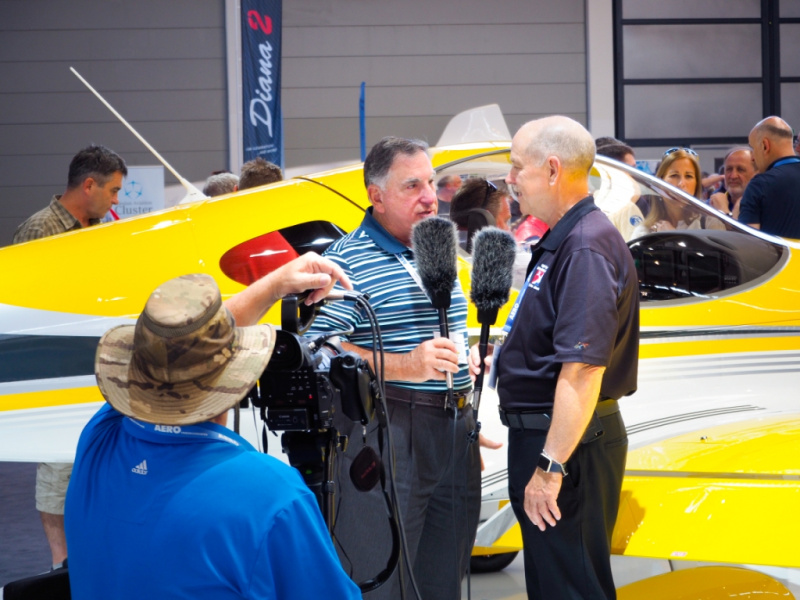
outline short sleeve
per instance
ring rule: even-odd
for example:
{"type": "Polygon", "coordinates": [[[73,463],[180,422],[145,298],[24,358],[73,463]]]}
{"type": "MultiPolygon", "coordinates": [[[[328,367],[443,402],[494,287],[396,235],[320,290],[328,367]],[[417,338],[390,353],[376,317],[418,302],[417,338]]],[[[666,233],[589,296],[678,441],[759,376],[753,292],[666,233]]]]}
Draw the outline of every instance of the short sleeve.
{"type": "Polygon", "coordinates": [[[747,224],[761,224],[761,214],[760,199],[762,194],[760,181],[756,177],[750,181],[740,202],[740,210],[738,219],[740,223],[747,224]]]}

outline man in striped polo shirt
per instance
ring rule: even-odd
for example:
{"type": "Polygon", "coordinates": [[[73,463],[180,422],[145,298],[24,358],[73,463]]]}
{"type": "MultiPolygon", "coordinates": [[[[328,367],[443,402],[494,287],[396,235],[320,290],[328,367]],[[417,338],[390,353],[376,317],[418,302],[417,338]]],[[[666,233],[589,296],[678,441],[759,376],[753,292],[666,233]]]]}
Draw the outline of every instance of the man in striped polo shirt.
{"type": "MultiPolygon", "coordinates": [[[[471,385],[466,362],[467,333],[466,326],[467,302],[458,282],[453,286],[451,307],[447,310],[451,339],[440,338],[438,316],[422,288],[411,248],[411,229],[416,222],[437,214],[437,199],[432,165],[424,142],[387,136],[372,148],[363,166],[365,183],[372,206],[356,230],[332,244],[324,255],[343,267],[358,292],[366,293],[378,317],[384,345],[387,400],[394,453],[398,502],[406,534],[410,566],[396,571],[389,581],[366,598],[399,598],[401,585],[407,588],[407,597],[414,597],[407,572],[411,567],[423,600],[460,599],[461,579],[466,570],[478,522],[480,503],[480,462],[478,446],[467,440],[475,425],[469,403],[471,385]],[[452,373],[458,407],[447,407],[445,373],[452,373]]],[[[391,537],[380,489],[359,492],[345,476],[337,484],[338,501],[334,535],[343,564],[357,582],[374,577],[385,565],[391,549],[391,537]]],[[[342,345],[372,363],[372,335],[368,320],[351,303],[326,304],[312,326],[313,334],[353,328],[353,333],[345,338],[342,345]]],[[[378,449],[378,423],[372,422],[365,441],[358,430],[354,430],[339,473],[347,473],[352,459],[366,444],[378,449]]]]}

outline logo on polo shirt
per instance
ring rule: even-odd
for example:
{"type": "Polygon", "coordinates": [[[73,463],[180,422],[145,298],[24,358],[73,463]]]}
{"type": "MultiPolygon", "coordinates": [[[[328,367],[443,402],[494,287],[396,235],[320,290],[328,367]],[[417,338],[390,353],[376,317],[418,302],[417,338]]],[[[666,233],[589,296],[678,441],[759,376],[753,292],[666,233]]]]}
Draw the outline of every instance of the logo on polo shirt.
{"type": "Polygon", "coordinates": [[[544,264],[536,267],[536,269],[531,279],[529,286],[530,287],[538,291],[540,288],[540,284],[545,274],[549,267],[548,265],[544,264]]]}
{"type": "Polygon", "coordinates": [[[148,472],[146,460],[143,460],[143,461],[131,469],[132,472],[138,474],[143,475],[147,475],[148,472]]]}

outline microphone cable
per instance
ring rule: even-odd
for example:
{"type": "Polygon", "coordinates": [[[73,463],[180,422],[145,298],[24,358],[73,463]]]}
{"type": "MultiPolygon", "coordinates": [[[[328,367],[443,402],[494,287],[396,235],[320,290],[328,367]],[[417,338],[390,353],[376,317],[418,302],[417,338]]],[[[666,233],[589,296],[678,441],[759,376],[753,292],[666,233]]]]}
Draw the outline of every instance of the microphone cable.
{"type": "MultiPolygon", "coordinates": [[[[357,584],[362,593],[373,591],[385,583],[393,573],[395,567],[399,567],[398,576],[400,580],[400,598],[406,600],[406,587],[403,574],[407,571],[411,586],[417,599],[423,599],[414,575],[405,530],[397,489],[395,468],[394,445],[385,388],[385,353],[377,315],[372,305],[368,302],[369,294],[351,293],[344,294],[343,300],[353,301],[357,307],[362,309],[370,326],[372,341],[373,364],[375,368],[376,396],[383,416],[378,417],[378,435],[380,454],[383,455],[383,429],[385,429],[387,438],[386,450],[390,487],[390,495],[385,492],[385,476],[380,477],[388,512],[390,516],[390,528],[392,532],[393,545],[387,568],[374,578],[357,584]],[[396,548],[395,534],[399,539],[400,548],[396,548]],[[401,548],[403,561],[399,561],[401,548]]],[[[350,324],[328,313],[327,317],[337,321],[345,327],[350,328],[350,324]]]]}
{"type": "MultiPolygon", "coordinates": [[[[373,363],[376,367],[376,379],[378,384],[380,403],[384,418],[387,441],[386,449],[391,495],[391,502],[387,499],[387,503],[391,504],[391,512],[397,527],[404,561],[399,564],[400,592],[402,600],[406,599],[406,587],[403,582],[404,571],[407,570],[413,590],[418,600],[423,600],[413,573],[413,565],[411,564],[402,512],[399,507],[399,500],[396,481],[393,435],[391,430],[389,413],[385,390],[385,355],[377,315],[372,307],[367,301],[356,303],[362,307],[367,315],[372,330],[373,340],[373,363]]],[[[378,433],[380,449],[383,455],[382,431],[379,417],[379,429],[378,433]]]]}
{"type": "MultiPolygon", "coordinates": [[[[399,504],[394,466],[394,448],[385,389],[385,354],[377,315],[368,300],[369,294],[352,294],[344,300],[351,300],[363,311],[369,324],[372,340],[372,351],[375,374],[375,387],[374,392],[379,404],[378,429],[379,448],[383,456],[383,430],[385,428],[388,442],[386,451],[391,494],[385,490],[386,480],[385,473],[381,473],[381,481],[392,537],[392,548],[386,569],[373,578],[357,584],[362,593],[373,591],[388,581],[399,564],[401,548],[405,564],[410,565],[409,553],[402,513],[399,509],[399,504]]],[[[412,586],[418,599],[422,600],[412,569],[408,568],[412,586]]],[[[401,598],[405,600],[406,592],[402,577],[400,577],[400,586],[401,598]]],[[[326,316],[349,328],[349,324],[331,314],[326,316]]],[[[341,549],[346,556],[346,549],[341,549]]]]}

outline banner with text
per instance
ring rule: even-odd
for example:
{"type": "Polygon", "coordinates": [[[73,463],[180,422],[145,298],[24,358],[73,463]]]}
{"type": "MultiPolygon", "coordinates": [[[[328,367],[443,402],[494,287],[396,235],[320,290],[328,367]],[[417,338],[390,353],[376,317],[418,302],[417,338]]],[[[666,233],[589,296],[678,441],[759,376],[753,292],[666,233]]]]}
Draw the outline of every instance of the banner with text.
{"type": "MultiPolygon", "coordinates": [[[[128,174],[123,178],[122,188],[118,194],[118,206],[112,207],[119,219],[144,214],[165,208],[165,200],[164,167],[160,165],[148,166],[127,166],[128,174]]],[[[113,217],[107,217],[107,220],[114,220],[113,217]]]]}
{"type": "Polygon", "coordinates": [[[259,156],[283,168],[283,135],[280,99],[280,86],[282,11],[282,0],[241,0],[242,34],[242,61],[243,135],[243,159],[247,161],[259,156]]]}

